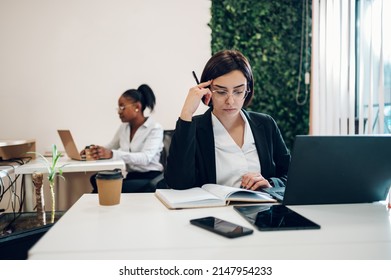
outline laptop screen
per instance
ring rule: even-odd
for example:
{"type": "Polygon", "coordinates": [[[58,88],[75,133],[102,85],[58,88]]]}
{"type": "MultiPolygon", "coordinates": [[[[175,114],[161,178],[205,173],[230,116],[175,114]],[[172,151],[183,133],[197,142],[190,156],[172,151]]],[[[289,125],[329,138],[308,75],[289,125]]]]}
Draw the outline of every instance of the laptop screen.
{"type": "Polygon", "coordinates": [[[69,158],[76,160],[85,160],[85,158],[82,158],[80,155],[75,142],[70,131],[71,130],[58,130],[58,133],[60,137],[64,147],[66,153],[69,158]]]}
{"type": "Polygon", "coordinates": [[[354,135],[350,136],[297,136],[292,153],[291,163],[289,168],[287,185],[282,204],[291,205],[348,203],[361,203],[381,201],[386,199],[391,182],[391,136],[383,135],[379,136],[369,135],[354,135]]]}

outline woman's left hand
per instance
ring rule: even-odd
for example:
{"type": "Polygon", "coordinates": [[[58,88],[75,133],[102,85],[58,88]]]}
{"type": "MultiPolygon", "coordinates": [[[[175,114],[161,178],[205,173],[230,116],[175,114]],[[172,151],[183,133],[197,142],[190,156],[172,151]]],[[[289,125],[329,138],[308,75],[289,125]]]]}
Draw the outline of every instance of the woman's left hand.
{"type": "Polygon", "coordinates": [[[242,188],[256,191],[261,189],[264,188],[270,188],[272,187],[267,179],[263,177],[260,173],[256,173],[250,172],[243,175],[242,178],[241,184],[242,188]]]}

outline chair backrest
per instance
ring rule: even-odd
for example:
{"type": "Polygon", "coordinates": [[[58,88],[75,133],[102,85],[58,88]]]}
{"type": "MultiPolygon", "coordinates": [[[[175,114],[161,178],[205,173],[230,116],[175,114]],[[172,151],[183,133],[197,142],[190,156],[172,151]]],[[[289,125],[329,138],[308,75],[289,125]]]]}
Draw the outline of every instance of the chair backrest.
{"type": "Polygon", "coordinates": [[[163,143],[163,149],[161,153],[160,161],[162,164],[164,168],[166,168],[168,153],[169,155],[169,150],[171,142],[172,136],[175,130],[164,130],[163,143]]]}
{"type": "MultiPolygon", "coordinates": [[[[167,159],[171,142],[172,136],[174,132],[174,130],[166,130],[164,131],[163,140],[163,149],[161,153],[160,160],[165,170],[167,163],[167,159]]],[[[157,189],[164,188],[162,189],[168,188],[167,184],[165,182],[163,173],[162,173],[150,181],[149,188],[149,190],[153,192],[157,189]]]]}

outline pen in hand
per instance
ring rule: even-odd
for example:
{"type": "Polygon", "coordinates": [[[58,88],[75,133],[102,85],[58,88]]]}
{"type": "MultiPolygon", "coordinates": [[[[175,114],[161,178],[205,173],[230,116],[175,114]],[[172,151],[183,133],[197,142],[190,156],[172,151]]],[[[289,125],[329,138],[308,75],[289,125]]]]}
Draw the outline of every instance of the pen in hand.
{"type": "MultiPolygon", "coordinates": [[[[207,97],[205,96],[202,97],[202,102],[206,105],[208,105],[210,100],[210,96],[209,98],[205,98],[207,97]]],[[[199,83],[200,85],[200,83],[195,72],[196,71],[192,71],[193,76],[198,86],[199,83]]]]}
{"type": "Polygon", "coordinates": [[[199,82],[199,81],[196,75],[195,71],[192,71],[193,76],[198,86],[199,82]]]}

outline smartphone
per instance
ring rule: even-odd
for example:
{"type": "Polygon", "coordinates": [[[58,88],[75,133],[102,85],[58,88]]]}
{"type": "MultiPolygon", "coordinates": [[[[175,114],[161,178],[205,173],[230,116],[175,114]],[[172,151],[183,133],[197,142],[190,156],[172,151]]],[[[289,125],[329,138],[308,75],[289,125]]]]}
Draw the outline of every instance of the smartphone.
{"type": "Polygon", "coordinates": [[[210,216],[206,217],[195,219],[190,220],[190,223],[197,226],[207,230],[226,237],[230,238],[234,238],[251,234],[253,233],[253,230],[218,218],[210,216]]]}

